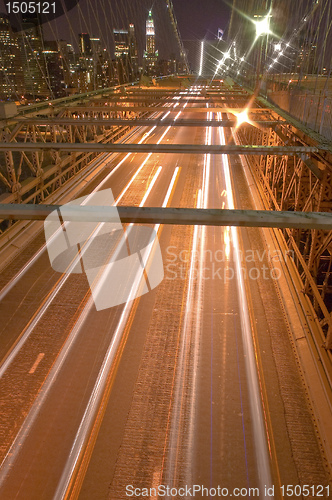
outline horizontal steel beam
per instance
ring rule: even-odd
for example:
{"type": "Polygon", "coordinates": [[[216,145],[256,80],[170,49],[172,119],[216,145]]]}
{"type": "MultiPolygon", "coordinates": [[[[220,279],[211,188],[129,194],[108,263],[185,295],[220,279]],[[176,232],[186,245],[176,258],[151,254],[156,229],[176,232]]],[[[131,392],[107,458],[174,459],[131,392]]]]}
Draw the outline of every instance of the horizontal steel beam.
{"type": "Polygon", "coordinates": [[[149,97],[145,96],[140,97],[124,95],[119,94],[118,96],[113,97],[109,97],[105,99],[99,99],[99,101],[92,101],[98,105],[100,101],[100,105],[104,105],[106,101],[111,103],[115,102],[122,103],[154,103],[162,105],[165,103],[173,103],[177,102],[181,104],[188,102],[189,103],[193,103],[205,105],[205,103],[225,104],[225,99],[231,97],[235,97],[240,100],[241,99],[248,99],[248,95],[230,94],[226,95],[220,94],[217,96],[198,96],[191,95],[186,96],[184,95],[179,98],[179,96],[169,97],[162,98],[162,96],[149,97]]]}
{"type": "MultiPolygon", "coordinates": [[[[174,208],[118,206],[117,210],[121,220],[124,223],[152,224],[195,225],[224,226],[265,227],[309,229],[332,230],[332,213],[272,211],[238,210],[179,208],[174,208]]],[[[114,222],[114,207],[86,206],[33,205],[11,204],[0,204],[0,219],[27,220],[43,220],[54,211],[61,209],[62,220],[88,222],[114,222]]]]}
{"type": "MultiPolygon", "coordinates": [[[[219,98],[211,98],[204,96],[180,96],[182,97],[176,96],[167,98],[155,97],[138,97],[124,96],[120,95],[117,97],[113,97],[105,99],[101,99],[98,101],[93,101],[98,105],[99,101],[101,105],[105,105],[105,102],[112,103],[135,103],[152,104],[154,103],[162,105],[165,103],[173,103],[173,104],[177,102],[181,104],[188,102],[189,103],[194,103],[204,105],[207,103],[219,103],[226,104],[222,96],[219,98]]],[[[236,97],[239,99],[239,96],[236,97]]]]}
{"type": "Polygon", "coordinates": [[[307,153],[316,153],[319,151],[317,147],[301,146],[267,146],[245,145],[208,145],[186,144],[134,144],[128,143],[124,144],[82,143],[46,143],[40,142],[36,143],[30,142],[17,142],[3,143],[0,143],[0,151],[45,151],[45,150],[69,152],[94,152],[101,153],[105,152],[124,153],[168,153],[191,154],[231,154],[254,155],[291,155],[307,153]]]}
{"type": "MultiPolygon", "coordinates": [[[[152,89],[150,90],[135,91],[137,90],[119,94],[121,93],[111,95],[111,97],[121,96],[125,98],[128,97],[147,97],[170,98],[174,96],[184,98],[186,98],[186,96],[204,98],[210,99],[211,98],[236,97],[243,98],[241,97],[249,98],[252,96],[246,92],[233,90],[229,91],[222,90],[213,92],[209,91],[203,94],[203,93],[197,94],[198,91],[192,90],[193,94],[188,93],[188,95],[184,89],[176,89],[173,91],[166,91],[162,90],[158,91],[157,89],[152,89]]],[[[96,101],[99,99],[102,100],[104,96],[97,96],[96,101]]],[[[106,96],[107,99],[110,96],[106,96]]]]}
{"type": "Polygon", "coordinates": [[[223,94],[229,95],[230,94],[237,94],[250,95],[245,90],[241,89],[237,90],[233,89],[220,88],[219,90],[203,89],[194,89],[174,88],[174,90],[169,89],[167,90],[162,88],[152,87],[148,89],[139,89],[138,87],[134,87],[125,90],[125,92],[121,95],[148,95],[152,94],[157,93],[168,95],[186,95],[183,93],[190,92],[200,92],[199,96],[200,95],[205,97],[207,95],[213,95],[217,96],[223,94]]]}
{"type": "MultiPolygon", "coordinates": [[[[231,113],[233,112],[238,113],[243,111],[243,107],[229,108],[224,106],[218,106],[218,105],[206,107],[194,107],[192,106],[183,108],[183,106],[169,107],[163,106],[158,104],[157,106],[109,106],[86,106],[78,104],[77,106],[62,107],[61,109],[68,109],[79,112],[92,112],[101,113],[99,112],[107,113],[117,111],[136,111],[152,112],[159,111],[177,113],[180,111],[184,111],[190,113],[207,113],[208,111],[217,112],[231,113]]],[[[251,108],[248,112],[249,114],[259,112],[270,111],[269,108],[251,108]]]]}
{"type": "MultiPolygon", "coordinates": [[[[215,127],[232,127],[236,126],[237,122],[236,120],[210,120],[188,119],[179,119],[175,121],[167,118],[163,120],[159,119],[117,119],[107,118],[103,119],[83,118],[34,118],[32,119],[23,119],[19,121],[25,124],[43,126],[52,126],[56,125],[61,126],[69,125],[74,126],[149,126],[164,126],[162,127],[172,126],[183,127],[181,126],[196,127],[204,127],[208,126],[215,127]]],[[[258,120],[254,122],[261,126],[271,126],[279,124],[280,125],[287,123],[287,122],[279,120],[258,120]]]]}
{"type": "Polygon", "coordinates": [[[72,102],[76,101],[80,102],[84,99],[89,98],[89,99],[103,95],[107,96],[112,95],[124,88],[131,88],[135,85],[135,81],[131,83],[118,85],[117,86],[101,89],[80,94],[74,94],[70,96],[64,97],[49,101],[45,101],[24,106],[19,106],[19,113],[22,114],[33,112],[37,110],[47,109],[51,106],[60,106],[67,105],[72,102]]]}

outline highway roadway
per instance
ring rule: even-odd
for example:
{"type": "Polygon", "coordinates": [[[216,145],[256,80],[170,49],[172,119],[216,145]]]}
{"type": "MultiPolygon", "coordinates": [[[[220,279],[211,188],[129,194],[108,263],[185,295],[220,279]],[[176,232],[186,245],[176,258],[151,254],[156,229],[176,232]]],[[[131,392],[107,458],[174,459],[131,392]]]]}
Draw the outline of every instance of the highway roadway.
{"type": "MultiPolygon", "coordinates": [[[[209,495],[196,493],[197,498],[213,497],[213,488],[223,487],[233,496],[242,488],[242,497],[248,497],[250,488],[258,488],[261,498],[270,498],[264,487],[275,488],[274,498],[280,498],[280,485],[327,485],[327,476],[301,377],[289,338],[289,333],[261,230],[214,227],[156,226],[165,268],[161,284],[142,297],[97,312],[85,274],[61,274],[52,269],[45,248],[29,265],[28,260],[46,243],[42,233],[1,274],[0,376],[1,398],[0,499],[44,500],[68,498],[125,500],[136,488],[136,495],[154,499],[153,490],[146,495],[144,489],[167,485],[175,489],[166,498],[181,498],[178,488],[200,484],[210,490],[209,495]]],[[[215,208],[254,208],[240,157],[221,155],[130,154],[111,156],[101,176],[86,188],[85,196],[96,190],[111,188],[117,205],[131,205],[215,208]]],[[[228,144],[234,141],[231,130],[211,127],[169,127],[165,128],[140,128],[134,140],[155,143],[228,144]]],[[[193,102],[173,118],[200,118],[191,110],[193,102]]],[[[206,120],[217,117],[207,110],[206,120]]]]}

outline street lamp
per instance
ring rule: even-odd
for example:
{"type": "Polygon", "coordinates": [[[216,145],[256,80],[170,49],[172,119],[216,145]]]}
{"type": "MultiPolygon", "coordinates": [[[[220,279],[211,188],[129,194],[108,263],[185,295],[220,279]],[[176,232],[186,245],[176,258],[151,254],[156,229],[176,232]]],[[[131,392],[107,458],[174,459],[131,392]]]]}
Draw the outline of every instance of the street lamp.
{"type": "Polygon", "coordinates": [[[258,21],[254,21],[256,29],[256,40],[260,39],[259,44],[259,49],[257,65],[257,71],[256,80],[255,93],[258,93],[261,85],[260,77],[260,73],[262,62],[262,57],[263,43],[262,36],[268,35],[271,33],[270,28],[270,10],[267,15],[258,21]]]}
{"type": "Polygon", "coordinates": [[[269,13],[266,17],[259,21],[254,21],[254,23],[256,27],[256,37],[258,38],[262,35],[268,34],[271,33],[270,28],[270,16],[269,13]]]}

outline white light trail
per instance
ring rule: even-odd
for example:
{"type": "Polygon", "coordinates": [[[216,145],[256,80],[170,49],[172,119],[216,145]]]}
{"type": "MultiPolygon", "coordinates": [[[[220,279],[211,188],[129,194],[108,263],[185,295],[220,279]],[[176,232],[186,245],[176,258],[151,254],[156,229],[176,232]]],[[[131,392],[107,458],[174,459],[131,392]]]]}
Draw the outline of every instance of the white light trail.
{"type": "Polygon", "coordinates": [[[161,119],[162,122],[170,113],[170,111],[168,111],[161,119]]]}
{"type": "MultiPolygon", "coordinates": [[[[197,371],[199,355],[201,328],[201,315],[203,299],[203,295],[205,256],[205,239],[206,227],[195,225],[193,230],[192,249],[188,278],[187,294],[177,362],[175,388],[168,445],[170,450],[166,471],[166,483],[170,485],[174,484],[174,479],[177,475],[177,455],[182,439],[181,429],[182,407],[183,403],[182,399],[187,383],[191,389],[188,422],[188,442],[186,451],[188,464],[184,480],[189,484],[192,480],[191,475],[191,461],[193,453],[195,430],[195,394],[197,382],[197,371]],[[192,378],[188,381],[187,370],[188,349],[193,353],[193,359],[192,378]],[[193,255],[199,255],[198,269],[196,269],[197,262],[193,255]]],[[[208,208],[208,201],[210,170],[210,154],[205,154],[201,189],[199,189],[196,204],[197,208],[208,208]]],[[[206,127],[205,144],[209,146],[212,142],[212,127],[206,127]]],[[[207,111],[207,120],[212,120],[212,112],[207,111]]]]}
{"type": "MultiPolygon", "coordinates": [[[[192,253],[189,270],[187,292],[181,337],[177,359],[175,388],[173,400],[173,408],[171,420],[171,427],[168,441],[169,445],[169,454],[166,471],[166,483],[173,486],[176,475],[177,460],[176,459],[181,437],[180,427],[181,419],[182,399],[187,378],[186,377],[187,369],[186,364],[187,352],[189,348],[194,350],[195,363],[193,369],[192,391],[196,390],[196,381],[197,351],[199,344],[198,340],[200,333],[200,305],[198,302],[198,307],[194,307],[195,295],[195,268],[196,262],[192,255],[197,254],[199,246],[199,235],[201,230],[201,226],[195,225],[193,230],[192,253]],[[196,313],[195,341],[192,343],[191,334],[193,323],[193,314],[196,313]]],[[[187,455],[190,457],[188,464],[191,463],[193,443],[194,439],[194,395],[192,394],[190,399],[191,403],[190,406],[187,455]]],[[[197,198],[197,208],[200,208],[202,204],[202,191],[200,188],[197,198]]],[[[190,483],[191,468],[189,465],[185,480],[190,483]]]]}
{"type": "MultiPolygon", "coordinates": [[[[203,180],[202,191],[203,192],[202,207],[200,208],[207,208],[208,200],[208,195],[210,175],[210,171],[211,155],[209,154],[205,154],[204,157],[203,180]]],[[[206,127],[206,131],[205,144],[207,145],[211,145],[212,133],[212,127],[206,127]]],[[[212,120],[212,112],[207,112],[207,120],[212,120]]]]}
{"type": "Polygon", "coordinates": [[[143,207],[156,181],[158,177],[161,172],[162,168],[160,165],[152,180],[139,206],[139,207],[143,207]]]}
{"type": "MultiPolygon", "coordinates": [[[[103,391],[104,385],[106,382],[110,367],[113,361],[123,333],[133,302],[139,284],[136,279],[133,284],[129,298],[123,310],[111,343],[105,357],[91,396],[76,436],[68,462],[57,491],[58,496],[53,498],[64,498],[61,494],[62,488],[68,484],[65,473],[69,474],[68,469],[73,470],[77,462],[82,443],[89,434],[88,429],[97,407],[103,391]]],[[[84,323],[94,304],[94,299],[90,297],[54,364],[49,374],[29,412],[13,443],[0,466],[1,471],[0,482],[0,486],[4,482],[26,439],[34,422],[56,379],[84,323]]],[[[179,167],[177,167],[174,172],[168,189],[162,205],[163,207],[167,206],[175,183],[179,172],[179,167]]],[[[149,245],[146,251],[150,254],[153,250],[153,246],[149,245]]],[[[143,259],[145,263],[150,255],[144,254],[143,259]]],[[[157,224],[154,228],[157,233],[161,224],[157,224]]],[[[155,183],[157,173],[151,182],[155,183]]]]}
{"type": "MultiPolygon", "coordinates": [[[[242,268],[240,247],[237,228],[232,225],[231,230],[235,262],[241,321],[241,328],[246,372],[249,396],[251,416],[254,437],[257,467],[261,491],[265,492],[265,486],[269,488],[272,484],[265,423],[263,414],[261,394],[258,378],[255,351],[252,335],[248,304],[242,268]]],[[[235,209],[229,163],[227,155],[221,155],[227,193],[228,209],[235,209]]],[[[220,145],[226,145],[223,127],[219,127],[220,145]]],[[[268,498],[263,494],[262,498],[268,498]]]]}
{"type": "MultiPolygon", "coordinates": [[[[163,208],[166,207],[170,198],[174,185],[179,172],[179,167],[176,167],[169,186],[166,196],[162,205],[163,208]]],[[[159,228],[160,224],[154,226],[159,228]]]]}
{"type": "MultiPolygon", "coordinates": [[[[0,366],[0,379],[2,377],[25,343],[35,328],[46,312],[50,305],[70,276],[71,271],[75,268],[80,258],[79,254],[69,267],[66,274],[61,278],[54,289],[49,294],[43,305],[39,309],[13,348],[0,366]]],[[[147,162],[153,153],[149,153],[124,189],[116,200],[115,206],[119,203],[147,162]]],[[[5,296],[18,280],[36,260],[46,248],[45,244],[36,255],[25,267],[24,273],[20,273],[14,278],[9,287],[0,293],[5,296]]],[[[128,153],[119,163],[93,191],[84,201],[81,205],[85,205],[93,195],[114,173],[119,167],[132,153],[128,153]]],[[[169,125],[157,142],[158,145],[163,139],[170,129],[169,125]]],[[[157,127],[152,127],[141,141],[145,140],[152,132],[157,127]]],[[[96,236],[103,226],[102,222],[96,229],[93,236],[96,236]]],[[[86,251],[90,244],[88,241],[82,251],[86,251]]],[[[57,237],[57,231],[52,237],[52,239],[57,237]]],[[[65,222],[66,227],[70,222],[65,222]]]]}
{"type": "MultiPolygon", "coordinates": [[[[4,298],[9,292],[25,274],[39,258],[43,253],[46,249],[46,244],[43,245],[36,253],[24,266],[10,281],[10,282],[1,289],[0,294],[0,301],[4,299],[4,298]]],[[[101,189],[104,184],[109,180],[120,167],[133,153],[127,153],[123,159],[119,162],[117,164],[112,170],[98,185],[85,200],[85,204],[89,201],[90,197],[97,191],[101,189]]],[[[151,133],[156,127],[153,127],[139,142],[140,145],[151,133]]],[[[105,164],[107,160],[103,157],[98,163],[97,161],[97,166],[99,166],[104,162],[105,164]]],[[[137,135],[138,131],[130,134],[130,137],[137,135]]],[[[56,233],[51,237],[50,241],[54,238],[56,238],[56,233]]],[[[165,116],[161,119],[163,120],[170,112],[167,112],[165,116]]],[[[69,222],[65,222],[64,225],[66,226],[69,222]]],[[[105,156],[111,156],[110,154],[105,156]]]]}
{"type": "Polygon", "coordinates": [[[200,59],[199,76],[203,75],[202,74],[203,65],[204,49],[204,41],[201,41],[201,50],[200,59]]]}
{"type": "MultiPolygon", "coordinates": [[[[1,472],[0,481],[0,486],[4,482],[18,455],[23,443],[29,434],[31,428],[58,375],[59,370],[61,369],[84,323],[94,304],[94,298],[91,296],[74,326],[39,393],[28,414],[5,457],[0,465],[1,472]]],[[[72,450],[77,450],[77,444],[78,436],[82,437],[82,433],[86,432],[86,427],[82,426],[83,419],[91,418],[91,409],[89,405],[96,405],[96,391],[99,395],[102,388],[102,384],[106,382],[105,376],[107,372],[106,364],[108,368],[112,363],[130,312],[133,300],[129,298],[123,310],[111,344],[109,347],[87,408],[77,434],[72,450]]],[[[176,167],[164,200],[162,206],[166,208],[179,172],[179,167],[176,167]]],[[[6,369],[24,344],[28,337],[20,338],[21,344],[16,345],[17,350],[8,361],[6,368],[2,365],[0,368],[0,379],[2,368],[6,369]]],[[[158,141],[158,145],[161,142],[171,127],[169,125],[158,141]]],[[[136,297],[134,287],[137,285],[136,280],[132,287],[131,295],[133,299],[136,297]]],[[[123,191],[116,201],[116,206],[125,193],[123,191]]],[[[141,165],[139,171],[152,154],[150,153],[141,165]]],[[[153,246],[149,245],[145,251],[153,252],[153,246]]],[[[137,171],[129,183],[130,185],[137,176],[137,171]]],[[[160,224],[154,226],[155,231],[158,232],[160,224]]],[[[144,256],[145,263],[149,257],[145,252],[144,256]]],[[[156,174],[152,182],[156,182],[156,174]]],[[[128,184],[124,190],[125,192],[128,188],[128,184]]],[[[67,274],[66,278],[71,275],[67,274]]]]}
{"type": "MultiPolygon", "coordinates": [[[[94,423],[101,399],[104,392],[108,377],[119,347],[126,324],[139,286],[141,281],[141,275],[139,275],[139,280],[135,280],[132,287],[130,296],[123,310],[111,343],[106,354],[92,393],[82,419],[65,467],[56,492],[54,496],[54,500],[61,500],[65,498],[70,482],[79,462],[82,451],[85,447],[86,443],[90,436],[91,429],[94,423]]],[[[177,166],[163,202],[162,207],[167,206],[179,170],[177,166]]],[[[153,251],[153,246],[149,245],[147,248],[143,257],[143,261],[146,262],[153,251]]],[[[153,229],[157,232],[161,224],[156,224],[153,229]]]]}

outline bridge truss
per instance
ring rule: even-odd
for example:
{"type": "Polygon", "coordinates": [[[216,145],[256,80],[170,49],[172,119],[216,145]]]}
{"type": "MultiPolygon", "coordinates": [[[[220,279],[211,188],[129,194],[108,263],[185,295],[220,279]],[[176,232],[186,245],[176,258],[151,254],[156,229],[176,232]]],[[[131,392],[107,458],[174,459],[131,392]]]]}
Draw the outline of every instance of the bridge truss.
{"type": "MultiPolygon", "coordinates": [[[[261,190],[266,209],[271,210],[299,212],[332,212],[332,157],[330,152],[321,150],[317,153],[288,155],[274,155],[248,156],[247,159],[257,180],[261,190]]],[[[314,314],[325,334],[325,345],[331,349],[332,345],[332,230],[327,231],[304,229],[284,229],[283,234],[288,247],[294,254],[295,264],[303,284],[302,293],[309,297],[314,309],[314,314]]],[[[239,137],[242,144],[261,145],[273,147],[289,145],[298,146],[308,145],[308,137],[296,127],[293,122],[282,122],[265,129],[248,126],[242,128],[239,137]]],[[[276,113],[271,110],[268,114],[268,119],[272,120],[276,118],[276,113]]],[[[317,139],[313,138],[309,141],[309,145],[317,145],[317,139]]]]}

